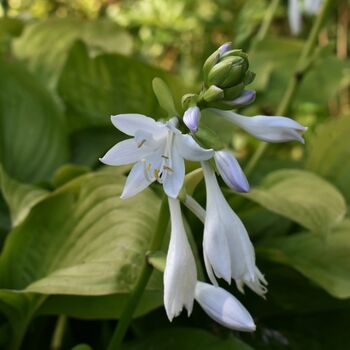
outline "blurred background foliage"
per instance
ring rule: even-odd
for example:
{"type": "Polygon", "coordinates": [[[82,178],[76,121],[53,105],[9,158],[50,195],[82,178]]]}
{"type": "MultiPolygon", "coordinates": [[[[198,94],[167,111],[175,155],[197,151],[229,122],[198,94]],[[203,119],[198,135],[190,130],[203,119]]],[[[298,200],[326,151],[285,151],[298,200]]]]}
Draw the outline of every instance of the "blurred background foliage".
{"type": "MultiPolygon", "coordinates": [[[[201,67],[206,57],[222,43],[232,41],[235,47],[248,51],[252,69],[257,75],[252,87],[257,90],[257,101],[243,111],[245,115],[275,114],[315,18],[303,15],[303,32],[297,37],[291,36],[287,18],[287,1],[249,0],[2,0],[0,8],[0,222],[0,349],[70,349],[83,342],[80,349],[105,349],[124,304],[137,279],[156,221],[160,200],[156,185],[128,202],[118,199],[129,167],[114,168],[102,167],[97,158],[124,136],[111,126],[109,116],[118,113],[136,112],[159,118],[165,117],[154,96],[151,82],[156,75],[168,83],[180,108],[181,95],[200,89],[201,67]],[[273,2],[277,4],[272,21],[265,34],[263,26],[271,11],[273,2]]],[[[231,290],[247,306],[257,322],[257,332],[251,335],[228,331],[213,323],[197,306],[190,320],[184,314],[169,325],[162,307],[162,275],[154,273],[137,311],[125,343],[125,349],[224,349],[241,350],[250,349],[333,350],[350,348],[348,329],[350,325],[350,223],[347,212],[350,201],[350,120],[349,1],[335,0],[305,76],[293,100],[288,114],[309,128],[305,144],[271,145],[249,179],[253,188],[249,194],[239,196],[227,190],[225,196],[245,223],[256,247],[258,263],[270,284],[266,301],[249,293],[241,297],[232,286],[231,290]]],[[[208,114],[202,119],[219,133],[226,146],[234,151],[242,165],[246,164],[260,143],[208,114]]],[[[185,209],[188,233],[200,267],[202,230],[200,222],[185,209]]],[[[194,191],[195,198],[204,204],[203,182],[194,191]]]]}

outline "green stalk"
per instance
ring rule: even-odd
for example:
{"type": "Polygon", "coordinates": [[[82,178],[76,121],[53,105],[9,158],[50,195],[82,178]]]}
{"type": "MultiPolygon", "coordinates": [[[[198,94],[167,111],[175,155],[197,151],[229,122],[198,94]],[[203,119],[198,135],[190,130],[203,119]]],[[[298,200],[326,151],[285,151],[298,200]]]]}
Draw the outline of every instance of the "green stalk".
{"type": "Polygon", "coordinates": [[[63,339],[66,327],[67,321],[67,316],[63,315],[59,315],[57,321],[52,338],[50,350],[60,350],[62,346],[63,339]]]}
{"type": "MultiPolygon", "coordinates": [[[[145,259],[139,279],[125,306],[108,347],[107,350],[118,350],[121,348],[122,342],[132,319],[132,317],[137,307],[142,296],[153,271],[153,266],[147,263],[147,260],[145,259]]],[[[169,219],[167,196],[165,196],[162,201],[162,202],[159,214],[157,227],[149,249],[151,251],[158,251],[161,247],[163,237],[168,225],[169,219]]]]}
{"type": "MultiPolygon", "coordinates": [[[[299,57],[294,73],[290,79],[283,97],[276,111],[276,115],[286,115],[298,89],[305,75],[306,71],[309,66],[308,61],[316,46],[319,33],[331,7],[335,2],[331,0],[325,0],[324,4],[313,25],[312,29],[299,57]]],[[[247,176],[250,175],[267,149],[269,143],[261,143],[248,163],[245,172],[247,176]]]]}
{"type": "Polygon", "coordinates": [[[253,46],[258,42],[263,40],[266,36],[270,27],[275,14],[278,8],[278,7],[280,0],[272,0],[269,5],[268,9],[267,9],[264,17],[258,32],[253,43],[253,46]]]}

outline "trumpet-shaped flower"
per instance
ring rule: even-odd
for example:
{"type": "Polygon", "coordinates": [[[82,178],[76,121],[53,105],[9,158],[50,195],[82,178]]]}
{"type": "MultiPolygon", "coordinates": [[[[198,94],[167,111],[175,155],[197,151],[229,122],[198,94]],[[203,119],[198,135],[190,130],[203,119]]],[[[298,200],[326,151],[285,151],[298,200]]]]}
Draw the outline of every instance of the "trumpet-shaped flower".
{"type": "Polygon", "coordinates": [[[263,115],[248,117],[240,115],[231,111],[224,111],[216,109],[212,109],[212,111],[229,121],[237,125],[260,140],[273,143],[287,142],[295,140],[304,143],[304,138],[300,135],[308,129],[290,118],[279,116],[263,116],[263,115]]]}
{"type": "Polygon", "coordinates": [[[164,190],[167,195],[173,198],[177,197],[183,184],[185,172],[184,159],[196,161],[206,160],[212,157],[214,153],[213,150],[207,150],[200,147],[190,135],[183,134],[176,128],[177,118],[172,118],[168,123],[157,122],[151,118],[138,114],[122,114],[110,117],[114,126],[124,133],[134,137],[120,142],[111,148],[100,160],[107,165],[121,165],[135,163],[128,177],[121,197],[126,198],[134,195],[143,190],[153,182],[157,181],[163,185],[164,190]]]}
{"type": "Polygon", "coordinates": [[[238,192],[248,192],[250,188],[248,181],[238,162],[234,156],[230,152],[222,150],[222,151],[216,151],[214,157],[216,166],[222,178],[228,187],[238,192]]]}
{"type": "Polygon", "coordinates": [[[164,274],[164,304],[167,315],[171,322],[174,317],[178,316],[184,307],[187,309],[189,316],[192,311],[194,298],[195,288],[197,280],[196,264],[187,238],[181,214],[180,202],[176,199],[169,198],[169,206],[171,218],[171,236],[166,260],[166,264],[164,274]]]}
{"type": "Polygon", "coordinates": [[[230,329],[249,332],[255,331],[256,328],[252,317],[242,304],[232,295],[222,288],[198,281],[195,288],[195,299],[210,317],[220,324],[230,329]]]}
{"type": "Polygon", "coordinates": [[[206,212],[204,229],[203,246],[204,259],[208,275],[213,284],[217,284],[215,276],[225,279],[229,284],[233,278],[241,292],[244,283],[259,295],[266,293],[266,289],[264,285],[266,282],[263,276],[255,265],[255,254],[254,249],[247,232],[241,221],[231,208],[225,199],[220,189],[214,172],[210,165],[206,162],[202,162],[205,180],[207,196],[206,212]]]}

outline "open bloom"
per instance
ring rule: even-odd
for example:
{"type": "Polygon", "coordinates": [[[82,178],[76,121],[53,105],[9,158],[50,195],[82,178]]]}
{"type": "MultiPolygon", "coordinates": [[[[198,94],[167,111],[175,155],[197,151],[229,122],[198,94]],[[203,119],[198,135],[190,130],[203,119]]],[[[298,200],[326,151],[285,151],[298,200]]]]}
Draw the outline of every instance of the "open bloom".
{"type": "Polygon", "coordinates": [[[214,172],[209,163],[202,162],[206,186],[207,198],[203,243],[203,249],[204,259],[208,275],[213,284],[217,284],[215,276],[225,279],[229,284],[233,278],[241,292],[244,284],[260,295],[264,295],[266,291],[264,284],[268,284],[255,264],[255,254],[254,249],[247,232],[241,221],[231,208],[225,199],[220,189],[214,172]]]}
{"type": "Polygon", "coordinates": [[[195,288],[197,280],[197,275],[195,261],[187,237],[183,223],[179,201],[176,199],[169,198],[169,206],[171,218],[171,236],[168,250],[164,275],[164,304],[167,315],[171,322],[174,317],[178,316],[184,307],[188,310],[188,316],[192,312],[195,288]]]}
{"type": "Polygon", "coordinates": [[[111,148],[100,160],[104,163],[110,165],[121,165],[135,163],[128,177],[121,197],[126,198],[134,195],[143,190],[153,182],[157,181],[163,185],[164,190],[167,195],[173,198],[177,197],[183,184],[185,172],[184,159],[196,161],[207,160],[213,156],[213,150],[206,150],[200,147],[190,135],[184,135],[176,128],[177,118],[172,118],[168,123],[157,122],[151,118],[138,114],[122,114],[110,117],[114,126],[124,133],[134,137],[120,142],[111,148]]]}
{"type": "Polygon", "coordinates": [[[290,118],[279,116],[267,116],[261,115],[249,117],[244,116],[231,111],[224,111],[217,109],[211,109],[211,111],[221,116],[230,122],[237,125],[260,140],[273,143],[287,142],[295,140],[304,143],[304,138],[300,135],[308,129],[290,118]]]}
{"type": "Polygon", "coordinates": [[[195,288],[195,299],[201,306],[206,313],[213,319],[220,324],[228,328],[235,330],[251,332],[256,329],[254,322],[250,314],[240,302],[232,295],[222,288],[220,287],[198,281],[195,288]]]}

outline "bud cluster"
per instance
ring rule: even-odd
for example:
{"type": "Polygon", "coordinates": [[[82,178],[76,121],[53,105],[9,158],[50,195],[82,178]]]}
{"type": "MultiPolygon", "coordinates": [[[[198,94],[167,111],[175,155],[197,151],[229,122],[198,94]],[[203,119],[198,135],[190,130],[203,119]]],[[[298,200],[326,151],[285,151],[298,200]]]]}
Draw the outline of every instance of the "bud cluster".
{"type": "Polygon", "coordinates": [[[255,74],[249,70],[249,62],[247,54],[239,49],[232,49],[230,43],[223,45],[211,55],[206,60],[203,67],[204,79],[204,85],[203,89],[198,100],[202,100],[206,106],[230,110],[236,107],[250,103],[255,99],[255,92],[251,90],[244,91],[245,86],[249,84],[254,80],[255,74]]]}

